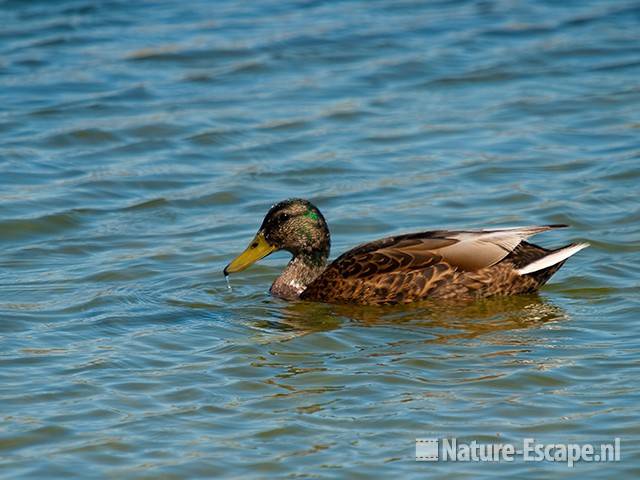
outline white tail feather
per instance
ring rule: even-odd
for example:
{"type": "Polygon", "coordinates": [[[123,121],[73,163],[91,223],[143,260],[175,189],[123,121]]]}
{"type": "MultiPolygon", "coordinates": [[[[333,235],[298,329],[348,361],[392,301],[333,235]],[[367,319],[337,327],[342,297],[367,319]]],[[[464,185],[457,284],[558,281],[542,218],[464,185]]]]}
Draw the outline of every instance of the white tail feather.
{"type": "Polygon", "coordinates": [[[567,247],[554,252],[519,269],[516,271],[521,275],[532,273],[547,268],[565,260],[579,251],[589,246],[589,243],[579,243],[567,247]]]}

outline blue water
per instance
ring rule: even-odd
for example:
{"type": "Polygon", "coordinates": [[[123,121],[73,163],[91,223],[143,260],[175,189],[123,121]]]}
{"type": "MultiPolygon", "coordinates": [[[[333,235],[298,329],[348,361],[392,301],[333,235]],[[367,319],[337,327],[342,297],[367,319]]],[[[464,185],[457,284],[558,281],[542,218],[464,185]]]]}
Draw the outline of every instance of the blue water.
{"type": "Polygon", "coordinates": [[[0,478],[323,478],[514,478],[637,478],[640,474],[640,188],[640,4],[636,1],[393,1],[137,2],[72,0],[0,3],[0,478]],[[359,243],[396,233],[428,229],[566,223],[573,228],[544,234],[535,241],[549,247],[587,240],[593,246],[571,258],[538,296],[488,300],[458,307],[347,307],[285,302],[269,297],[268,288],[288,259],[282,252],[233,277],[228,290],[221,269],[246,246],[273,202],[292,196],[308,197],[322,210],[332,230],[332,257],[359,243]],[[415,462],[415,438],[450,436],[469,441],[520,443],[529,436],[545,442],[601,443],[621,438],[621,461],[614,463],[491,463],[415,462]]]}

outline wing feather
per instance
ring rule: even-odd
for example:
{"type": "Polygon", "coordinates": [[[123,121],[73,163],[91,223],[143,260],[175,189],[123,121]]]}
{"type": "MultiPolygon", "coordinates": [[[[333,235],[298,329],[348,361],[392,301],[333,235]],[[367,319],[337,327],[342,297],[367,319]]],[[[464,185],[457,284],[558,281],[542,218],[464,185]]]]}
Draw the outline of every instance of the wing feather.
{"type": "Polygon", "coordinates": [[[435,250],[434,253],[440,254],[446,261],[466,271],[473,271],[494,265],[502,260],[510,253],[524,240],[535,234],[555,228],[561,228],[565,225],[547,225],[545,226],[531,226],[472,231],[450,232],[447,237],[458,241],[454,244],[435,250]]]}
{"type": "MultiPolygon", "coordinates": [[[[565,227],[563,225],[545,225],[495,229],[450,231],[446,230],[430,231],[385,238],[358,246],[338,257],[325,270],[300,296],[304,299],[340,299],[349,292],[370,296],[371,301],[378,297],[380,301],[402,287],[413,291],[419,286],[421,291],[427,292],[444,274],[450,275],[459,270],[474,271],[497,264],[510,254],[523,240],[535,234],[555,228],[565,227]]],[[[399,291],[397,295],[405,294],[399,291]]]]}

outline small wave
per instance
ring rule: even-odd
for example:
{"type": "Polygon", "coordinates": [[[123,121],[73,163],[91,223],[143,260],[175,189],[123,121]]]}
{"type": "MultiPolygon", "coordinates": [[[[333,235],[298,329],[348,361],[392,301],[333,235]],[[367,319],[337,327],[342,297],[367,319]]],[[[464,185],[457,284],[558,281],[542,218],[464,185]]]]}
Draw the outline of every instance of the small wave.
{"type": "Polygon", "coordinates": [[[221,145],[230,143],[237,137],[241,135],[241,131],[233,129],[215,128],[191,135],[186,139],[189,141],[201,145],[221,145]]]}
{"type": "Polygon", "coordinates": [[[89,129],[84,129],[74,130],[54,135],[49,137],[45,140],[45,144],[50,147],[59,148],[64,148],[72,146],[102,145],[117,142],[120,138],[112,132],[94,128],[89,129]]]}
{"type": "Polygon", "coordinates": [[[13,241],[38,236],[52,236],[80,227],[81,223],[79,212],[74,211],[69,212],[52,214],[30,219],[12,219],[0,221],[0,241],[13,241]]]}
{"type": "Polygon", "coordinates": [[[222,59],[227,60],[233,58],[243,58],[254,53],[247,49],[221,49],[217,48],[205,49],[184,49],[176,45],[167,45],[160,47],[143,49],[131,52],[124,57],[126,61],[139,62],[172,63],[193,66],[201,65],[206,66],[212,66],[218,64],[222,59]]]}
{"type": "Polygon", "coordinates": [[[169,201],[162,197],[158,197],[160,198],[155,198],[150,200],[146,200],[142,202],[129,206],[122,210],[129,211],[134,211],[139,210],[152,209],[169,205],[169,201]]]}

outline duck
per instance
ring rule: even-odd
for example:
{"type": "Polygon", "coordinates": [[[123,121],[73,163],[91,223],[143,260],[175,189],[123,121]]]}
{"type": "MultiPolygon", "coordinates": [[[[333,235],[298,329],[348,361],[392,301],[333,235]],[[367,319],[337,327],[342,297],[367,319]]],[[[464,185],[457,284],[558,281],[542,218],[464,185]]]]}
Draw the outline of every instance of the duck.
{"type": "Polygon", "coordinates": [[[271,286],[270,294],[281,299],[341,304],[376,305],[392,305],[434,300],[472,300],[487,297],[536,293],[565,262],[568,258],[587,247],[589,243],[572,243],[556,249],[548,249],[526,241],[530,236],[543,232],[568,226],[562,224],[469,230],[433,230],[391,236],[361,244],[328,262],[331,242],[328,224],[319,209],[309,201],[301,198],[291,198],[275,204],[268,211],[259,229],[247,248],[224,268],[225,277],[241,271],[274,252],[284,250],[292,255],[288,264],[271,286]]]}

